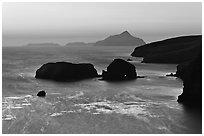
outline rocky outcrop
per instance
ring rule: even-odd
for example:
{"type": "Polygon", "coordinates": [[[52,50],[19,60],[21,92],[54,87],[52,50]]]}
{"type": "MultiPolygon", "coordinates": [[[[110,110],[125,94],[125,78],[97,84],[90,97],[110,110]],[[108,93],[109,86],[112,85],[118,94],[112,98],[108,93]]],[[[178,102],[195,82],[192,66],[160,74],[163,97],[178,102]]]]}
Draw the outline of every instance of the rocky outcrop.
{"type": "Polygon", "coordinates": [[[184,36],[172,38],[160,41],[149,43],[139,47],[136,47],[134,51],[131,55],[131,56],[136,57],[143,57],[143,61],[141,62],[148,63],[168,63],[179,64],[189,60],[195,57],[200,50],[202,50],[202,35],[195,35],[191,36],[184,36]]]}
{"type": "Polygon", "coordinates": [[[181,78],[179,79],[184,79],[185,73],[189,72],[188,71],[188,69],[187,69],[190,63],[190,61],[189,61],[182,63],[178,65],[177,66],[177,70],[175,76],[181,78]]]}
{"type": "Polygon", "coordinates": [[[183,93],[179,96],[178,97],[178,102],[180,102],[189,105],[197,106],[201,106],[202,104],[202,53],[198,53],[200,54],[191,61],[187,63],[183,64],[179,64],[177,68],[177,73],[175,74],[183,80],[183,84],[184,88],[183,89],[183,93]]]}
{"type": "Polygon", "coordinates": [[[143,45],[146,43],[141,39],[133,36],[127,31],[122,32],[121,34],[110,36],[107,38],[103,40],[99,41],[98,41],[93,45],[100,46],[138,46],[143,45]]]}
{"type": "Polygon", "coordinates": [[[46,96],[46,92],[42,90],[43,91],[39,91],[37,94],[38,97],[45,97],[46,96]]]}
{"type": "Polygon", "coordinates": [[[103,69],[102,78],[104,80],[129,80],[137,78],[137,75],[136,71],[135,66],[128,62],[121,59],[114,59],[114,61],[107,67],[107,71],[104,71],[103,69]]]}
{"type": "Polygon", "coordinates": [[[171,77],[176,77],[176,74],[172,73],[165,75],[171,77]]]}
{"type": "Polygon", "coordinates": [[[39,68],[36,72],[35,78],[44,79],[52,80],[57,81],[68,81],[81,80],[81,79],[97,77],[98,75],[96,70],[92,64],[86,63],[75,64],[67,62],[57,62],[55,63],[49,63],[45,64],[39,68]]]}

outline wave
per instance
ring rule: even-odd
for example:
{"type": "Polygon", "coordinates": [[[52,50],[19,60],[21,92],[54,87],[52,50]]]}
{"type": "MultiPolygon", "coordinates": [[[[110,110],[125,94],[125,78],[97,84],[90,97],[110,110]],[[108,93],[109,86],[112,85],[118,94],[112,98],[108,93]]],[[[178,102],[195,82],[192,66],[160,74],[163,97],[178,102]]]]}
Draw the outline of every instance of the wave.
{"type": "Polygon", "coordinates": [[[125,94],[116,95],[114,100],[107,100],[107,98],[100,98],[93,97],[95,98],[90,98],[81,91],[79,91],[72,95],[61,95],[58,93],[52,93],[48,94],[48,98],[46,99],[31,95],[19,96],[15,96],[3,97],[3,106],[2,104],[3,110],[3,120],[11,120],[17,117],[14,115],[19,113],[15,110],[13,109],[25,110],[28,112],[39,110],[44,113],[48,115],[53,117],[56,116],[60,116],[64,114],[65,113],[78,112],[82,112],[80,111],[85,110],[88,112],[95,114],[106,114],[115,113],[122,114],[139,118],[143,118],[146,121],[145,116],[149,115],[148,110],[146,110],[146,108],[150,103],[147,102],[149,101],[142,101],[141,99],[131,95],[125,94]],[[131,97],[134,101],[129,101],[131,97]],[[120,98],[120,103],[117,99],[119,100],[120,98]]]}
{"type": "MultiPolygon", "coordinates": [[[[74,117],[80,120],[81,119],[87,120],[87,122],[90,117],[94,118],[101,117],[126,117],[148,124],[153,120],[158,120],[163,117],[162,113],[158,113],[158,111],[154,111],[154,109],[160,109],[163,107],[167,107],[166,103],[162,102],[154,101],[140,97],[130,93],[126,92],[121,92],[116,94],[112,97],[104,96],[94,96],[84,92],[85,91],[77,91],[70,94],[61,94],[57,92],[48,92],[46,98],[41,98],[36,96],[30,95],[15,96],[3,97],[2,104],[2,116],[4,131],[8,132],[12,130],[9,130],[16,127],[21,127],[20,133],[30,133],[35,131],[39,133],[50,132],[50,129],[59,129],[70,122],[64,122],[61,125],[60,121],[66,120],[70,120],[74,117]],[[17,126],[14,124],[19,124],[20,122],[23,126],[17,126]],[[33,127],[33,130],[29,129],[33,127]]],[[[165,127],[159,121],[155,129],[168,131],[167,127],[165,127]]],[[[169,107],[167,108],[174,108],[174,105],[168,103],[169,107]]]]}
{"type": "Polygon", "coordinates": [[[14,73],[9,72],[7,73],[3,73],[2,76],[2,81],[8,82],[11,83],[11,82],[14,83],[12,82],[26,83],[30,83],[33,77],[27,76],[23,73],[14,74],[14,73]]]}

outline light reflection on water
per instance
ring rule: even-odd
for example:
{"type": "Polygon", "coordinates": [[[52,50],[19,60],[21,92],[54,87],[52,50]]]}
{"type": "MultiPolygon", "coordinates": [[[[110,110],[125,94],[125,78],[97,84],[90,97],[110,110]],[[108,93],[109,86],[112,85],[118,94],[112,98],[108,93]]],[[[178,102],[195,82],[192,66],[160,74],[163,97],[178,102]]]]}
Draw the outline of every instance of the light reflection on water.
{"type": "Polygon", "coordinates": [[[25,96],[15,97],[4,97],[2,106],[3,110],[2,118],[3,122],[3,133],[72,133],[92,133],[92,129],[96,129],[94,133],[111,133],[116,131],[112,131],[112,132],[102,125],[109,125],[111,126],[113,130],[117,130],[117,133],[130,133],[128,132],[137,133],[184,133],[188,132],[188,126],[176,119],[183,116],[183,109],[181,105],[174,101],[171,102],[155,101],[138,97],[133,94],[122,92],[115,95],[111,98],[103,97],[96,97],[90,96],[84,92],[79,91],[74,94],[69,95],[53,94],[48,94],[47,98],[41,98],[34,96],[29,95],[25,96]],[[73,123],[73,119],[69,118],[75,118],[74,123],[79,125],[77,131],[73,131],[77,128],[70,128],[65,131],[65,126],[66,128],[68,124],[73,123]],[[98,125],[102,127],[98,130],[94,124],[93,126],[93,120],[90,118],[95,118],[94,116],[100,117],[100,119],[95,120],[98,125]],[[84,131],[84,127],[81,126],[80,123],[86,123],[87,127],[89,127],[89,131],[84,131]],[[116,121],[120,123],[112,127],[110,124],[116,121]],[[131,125],[138,126],[133,129],[132,127],[125,127],[123,125],[131,125]],[[144,128],[137,131],[135,128],[140,127],[141,124],[144,128]],[[122,131],[118,130],[119,127],[124,127],[124,130],[122,131]],[[123,126],[118,126],[122,123],[127,123],[122,125],[123,126]],[[139,121],[140,125],[136,125],[139,121]],[[132,120],[127,122],[130,118],[132,120]],[[175,126],[178,129],[174,129],[175,126]],[[17,124],[21,124],[20,126],[17,124]]]}
{"type": "Polygon", "coordinates": [[[136,66],[138,75],[148,77],[126,82],[107,82],[96,79],[92,79],[68,83],[56,83],[51,81],[37,80],[34,77],[36,69],[45,63],[58,61],[83,62],[91,62],[97,69],[99,73],[108,66],[113,59],[117,57],[125,59],[129,58],[128,54],[133,49],[120,47],[120,49],[112,47],[108,48],[99,47],[99,49],[95,47],[87,48],[64,47],[60,48],[31,48],[21,48],[11,48],[8,50],[3,49],[2,90],[3,99],[2,100],[2,127],[3,133],[110,133],[162,133],[201,133],[201,126],[200,114],[177,103],[177,97],[182,91],[182,83],[179,79],[164,76],[166,73],[175,72],[175,65],[147,64],[142,64],[136,59],[131,62],[136,66]],[[36,93],[40,90],[46,90],[48,95],[45,99],[36,97],[36,93]]]}

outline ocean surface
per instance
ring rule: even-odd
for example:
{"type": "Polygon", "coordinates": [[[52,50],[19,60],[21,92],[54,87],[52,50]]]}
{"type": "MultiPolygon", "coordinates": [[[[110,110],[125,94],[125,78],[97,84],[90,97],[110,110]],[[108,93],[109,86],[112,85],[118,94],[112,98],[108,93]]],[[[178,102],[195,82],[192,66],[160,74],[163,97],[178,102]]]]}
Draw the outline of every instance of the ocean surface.
{"type": "Polygon", "coordinates": [[[148,64],[140,63],[143,58],[131,58],[129,54],[133,51],[134,47],[105,47],[83,46],[70,46],[66,47],[2,47],[2,133],[33,133],[72,133],[119,134],[123,133],[127,134],[152,133],[202,133],[202,123],[201,112],[184,106],[176,102],[178,95],[182,94],[182,81],[177,78],[164,76],[167,74],[176,71],[176,65],[158,64],[148,64]],[[120,82],[112,82],[102,81],[97,78],[90,79],[73,82],[62,83],[37,79],[34,78],[36,70],[45,63],[49,62],[64,61],[76,63],[87,62],[93,64],[100,74],[115,58],[121,58],[126,60],[130,58],[134,60],[130,62],[135,65],[138,76],[148,76],[145,78],[139,78],[135,80],[120,82]],[[39,90],[45,90],[47,94],[46,98],[39,98],[36,95],[39,90]]]}

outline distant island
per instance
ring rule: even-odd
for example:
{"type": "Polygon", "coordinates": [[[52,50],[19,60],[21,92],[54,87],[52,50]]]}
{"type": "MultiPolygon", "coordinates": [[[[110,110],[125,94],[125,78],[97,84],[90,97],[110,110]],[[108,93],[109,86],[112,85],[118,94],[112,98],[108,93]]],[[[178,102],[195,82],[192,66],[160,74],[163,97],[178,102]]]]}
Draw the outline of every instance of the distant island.
{"type": "Polygon", "coordinates": [[[98,41],[93,45],[100,46],[138,46],[143,45],[146,43],[143,40],[143,39],[138,38],[131,35],[128,31],[125,31],[120,34],[111,36],[110,36],[107,38],[103,40],[99,41],[98,41]]]}
{"type": "Polygon", "coordinates": [[[202,51],[202,35],[191,35],[189,36],[183,36],[167,39],[160,41],[149,43],[139,47],[136,47],[132,53],[131,56],[136,57],[143,57],[143,61],[141,62],[148,63],[166,63],[179,64],[190,60],[196,56],[201,49],[202,51]]]}
{"type": "Polygon", "coordinates": [[[60,44],[54,43],[30,43],[25,46],[39,47],[51,47],[62,46],[60,44]]]}
{"type": "Polygon", "coordinates": [[[91,43],[79,42],[72,42],[68,43],[64,46],[82,46],[93,45],[95,43],[91,43]]]}

